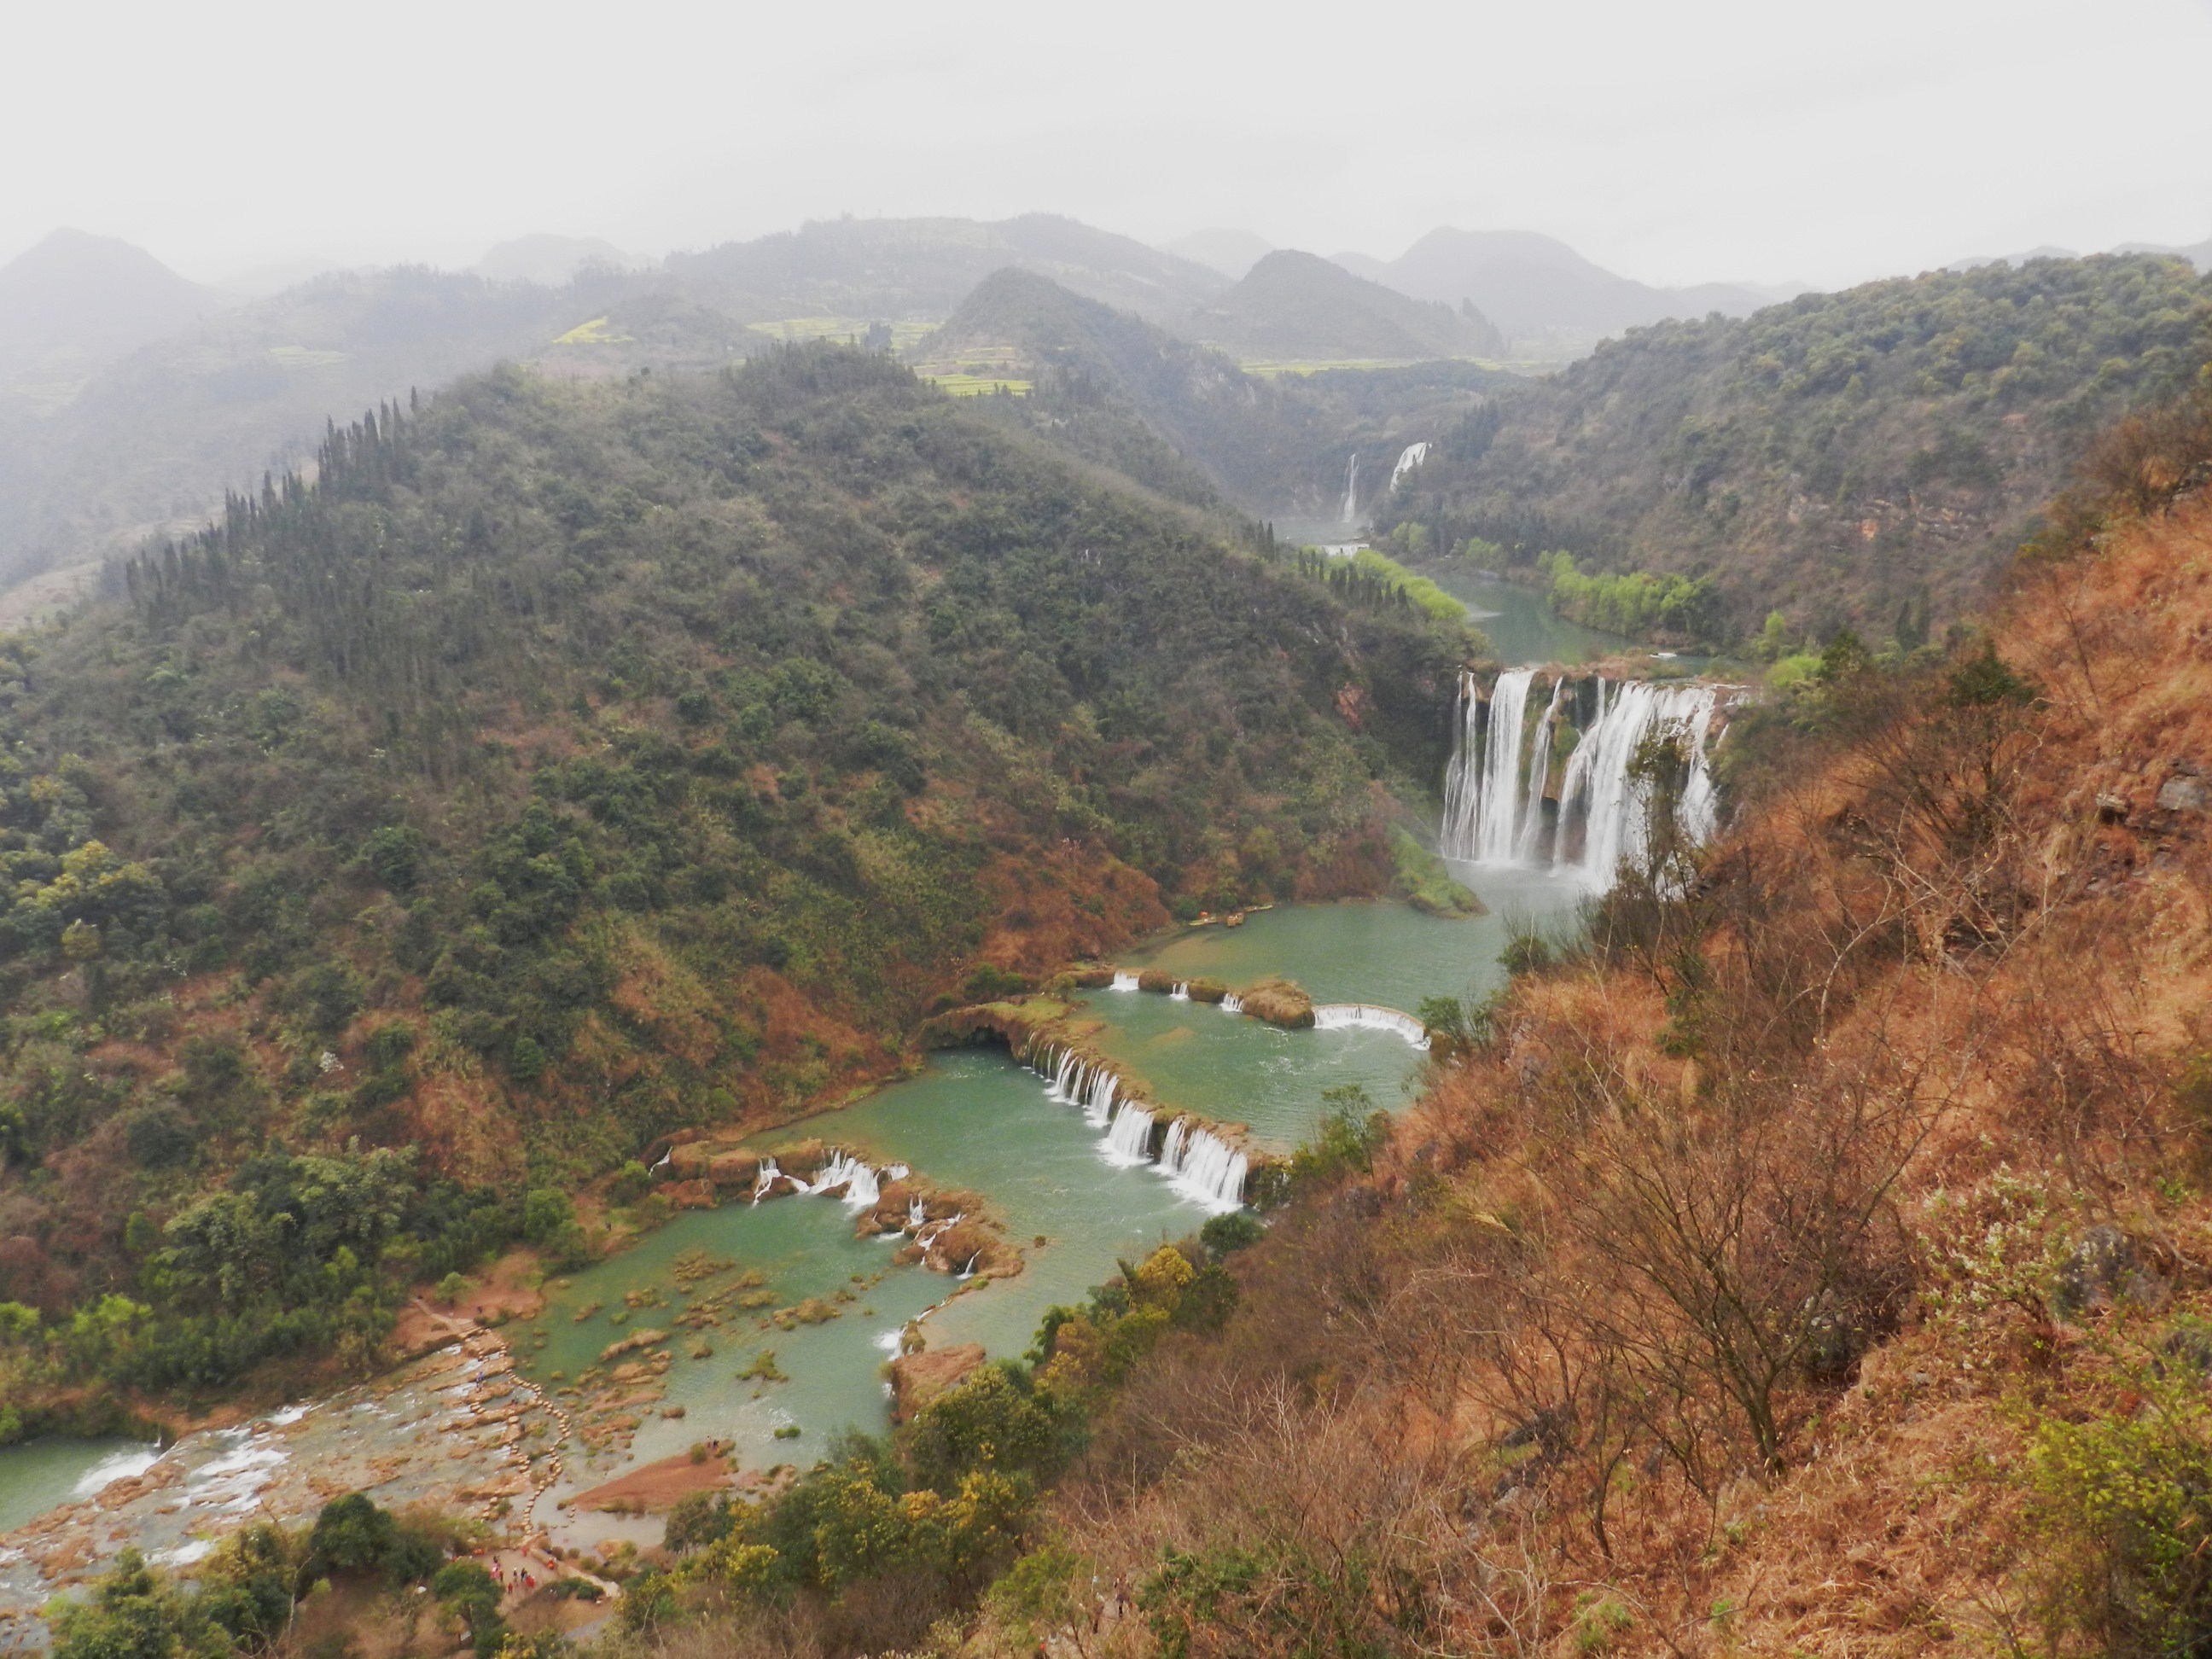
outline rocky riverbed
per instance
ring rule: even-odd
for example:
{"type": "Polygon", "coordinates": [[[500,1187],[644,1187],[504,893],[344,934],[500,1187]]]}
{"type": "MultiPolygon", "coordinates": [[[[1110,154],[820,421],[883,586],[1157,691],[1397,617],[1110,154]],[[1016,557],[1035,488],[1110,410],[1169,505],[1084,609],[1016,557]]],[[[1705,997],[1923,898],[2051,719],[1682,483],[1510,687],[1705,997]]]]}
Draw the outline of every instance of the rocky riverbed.
{"type": "Polygon", "coordinates": [[[48,1633],[36,1610],[51,1597],[81,1586],[104,1571],[125,1547],[136,1547],[155,1563],[186,1573],[230,1533],[253,1521],[304,1525],[332,1498],[362,1490],[387,1509],[415,1504],[480,1516],[520,1535],[535,1494],[557,1477],[566,1425],[557,1409],[516,1371],[504,1341],[481,1329],[380,1377],[308,1406],[295,1406],[230,1428],[191,1432],[164,1449],[116,1457],[79,1483],[83,1497],[0,1539],[0,1651],[44,1647],[48,1633]]]}

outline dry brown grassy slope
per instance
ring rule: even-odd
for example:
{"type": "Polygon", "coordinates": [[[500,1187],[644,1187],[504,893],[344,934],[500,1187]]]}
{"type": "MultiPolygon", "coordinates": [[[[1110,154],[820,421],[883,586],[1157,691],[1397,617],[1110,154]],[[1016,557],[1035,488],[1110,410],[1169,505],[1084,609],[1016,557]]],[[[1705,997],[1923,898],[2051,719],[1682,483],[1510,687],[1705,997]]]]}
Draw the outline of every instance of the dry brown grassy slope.
{"type": "MultiPolygon", "coordinates": [[[[1169,1346],[1124,1395],[1054,1504],[1059,1540],[1105,1589],[1048,1641],[1087,1654],[1158,1651],[1164,1548],[1257,1565],[1183,1630],[1193,1654],[1292,1652],[1316,1630],[1376,1652],[1908,1654],[1933,1650],[2125,1650],[2078,1590],[2107,1540],[2060,1531],[2023,1477],[2032,1438],[2052,1422],[2136,1421],[2180,1320],[2212,1314],[2212,1227],[2203,1123],[2191,1119],[2187,1065],[2212,1039],[2212,491],[2162,504],[2169,470],[2144,517],[2023,568],[1980,647],[1906,685],[1867,681],[1783,787],[1748,807],[1686,903],[1615,899],[1586,954],[1516,984],[1486,1047],[1436,1076],[1370,1177],[1295,1206],[1240,1264],[1244,1307],[1221,1340],[1169,1346]]],[[[1013,1650],[1043,1628],[1002,1601],[969,1650],[1013,1650]]]]}

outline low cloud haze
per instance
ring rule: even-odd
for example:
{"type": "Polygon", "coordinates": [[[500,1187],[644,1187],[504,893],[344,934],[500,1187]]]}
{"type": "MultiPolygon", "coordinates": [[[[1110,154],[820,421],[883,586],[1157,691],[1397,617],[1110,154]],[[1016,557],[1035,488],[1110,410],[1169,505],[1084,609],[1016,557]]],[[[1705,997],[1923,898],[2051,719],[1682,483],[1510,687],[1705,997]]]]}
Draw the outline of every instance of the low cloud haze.
{"type": "Polygon", "coordinates": [[[1045,209],[1160,242],[1212,225],[1253,229],[1278,245],[1392,256],[1436,224],[1543,230],[1612,268],[1653,283],[1802,278],[1824,286],[2035,246],[2198,241],[2212,232],[2211,4],[2205,0],[2115,0],[2094,7],[2043,0],[1878,0],[1844,10],[1704,0],[1686,6],[1413,3],[1376,12],[1222,4],[1044,8],[992,1],[819,9],[688,4],[389,3],[363,12],[228,0],[205,7],[112,4],[44,9],[11,21],[12,91],[0,113],[11,182],[0,204],[0,260],[62,224],[127,238],[203,281],[305,259],[471,264],[495,241],[538,230],[599,237],[646,255],[757,234],[836,214],[1000,216],[1045,209]]]}

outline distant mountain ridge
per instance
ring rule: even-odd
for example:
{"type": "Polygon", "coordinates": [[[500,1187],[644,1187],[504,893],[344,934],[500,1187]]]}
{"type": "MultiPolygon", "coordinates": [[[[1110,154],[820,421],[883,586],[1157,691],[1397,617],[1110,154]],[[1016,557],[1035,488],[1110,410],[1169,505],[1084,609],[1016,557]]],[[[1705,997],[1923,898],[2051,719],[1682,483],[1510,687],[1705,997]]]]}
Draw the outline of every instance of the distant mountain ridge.
{"type": "Polygon", "coordinates": [[[1166,251],[1215,270],[1232,281],[1240,280],[1262,258],[1273,250],[1274,245],[1254,232],[1235,228],[1215,228],[1196,232],[1164,245],[1166,251]]]}
{"type": "Polygon", "coordinates": [[[556,287],[572,281],[586,265],[602,265],[618,270],[629,270],[650,264],[600,238],[533,233],[500,242],[489,250],[474,267],[475,273],[494,281],[526,281],[556,287]]]}
{"type": "Polygon", "coordinates": [[[1311,253],[1280,249],[1261,258],[1237,285],[1193,313],[1188,326],[1201,337],[1246,358],[1328,360],[1360,359],[1411,360],[1503,355],[1506,342],[1498,328],[1473,307],[1418,301],[1311,253]]]}
{"type": "Polygon", "coordinates": [[[1516,342],[1571,344],[1671,318],[1694,319],[1717,311],[1729,316],[1747,315],[1779,296],[1745,286],[1715,282],[1681,289],[1661,289],[1607,271],[1556,238],[1526,231],[1467,231],[1442,227],[1421,238],[1396,259],[1386,262],[1356,254],[1337,254],[1334,263],[1413,298],[1454,306],[1468,301],[1516,342]]]}
{"type": "Polygon", "coordinates": [[[123,240],[61,228],[0,268],[0,376],[40,363],[97,366],[226,307],[228,299],[189,281],[150,254],[123,240]]]}
{"type": "Polygon", "coordinates": [[[1180,318],[1228,286],[1227,278],[1193,261],[1057,215],[1035,213],[990,222],[950,218],[812,221],[797,229],[668,258],[667,271],[701,296],[734,304],[774,299],[786,307],[780,314],[827,314],[888,318],[949,314],[986,276],[1007,265],[1036,271],[1078,293],[1158,322],[1180,318]]]}

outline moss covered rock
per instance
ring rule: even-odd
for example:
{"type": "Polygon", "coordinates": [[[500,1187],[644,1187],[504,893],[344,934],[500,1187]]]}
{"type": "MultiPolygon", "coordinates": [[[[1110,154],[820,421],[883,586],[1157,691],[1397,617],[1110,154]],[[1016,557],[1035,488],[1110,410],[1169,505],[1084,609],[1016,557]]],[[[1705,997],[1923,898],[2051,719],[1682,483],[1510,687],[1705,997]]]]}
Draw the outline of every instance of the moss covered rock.
{"type": "Polygon", "coordinates": [[[1241,993],[1242,1009],[1246,1014],[1288,1029],[1308,1029],[1314,1024],[1313,1000],[1295,981],[1273,977],[1258,982],[1241,993]]]}

